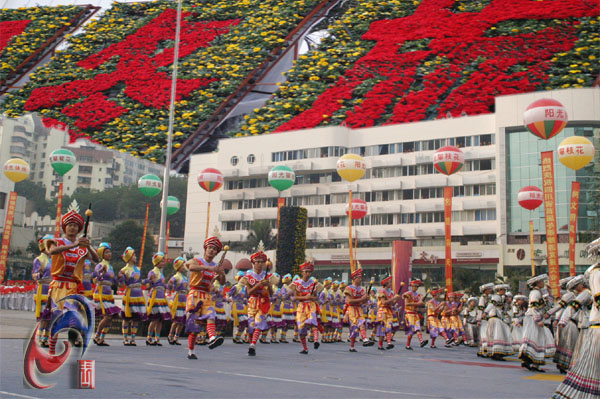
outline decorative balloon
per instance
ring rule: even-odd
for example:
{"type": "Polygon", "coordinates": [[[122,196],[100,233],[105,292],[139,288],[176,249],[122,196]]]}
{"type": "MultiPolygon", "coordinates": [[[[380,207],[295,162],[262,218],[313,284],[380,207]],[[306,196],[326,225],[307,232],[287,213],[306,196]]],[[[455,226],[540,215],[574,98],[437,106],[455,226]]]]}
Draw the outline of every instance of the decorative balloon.
{"type": "MultiPolygon", "coordinates": [[[[176,197],[172,196],[168,196],[167,199],[167,215],[172,215],[176,213],[180,208],[180,202],[176,197]]],[[[161,201],[161,205],[162,207],[162,203],[161,201]]]]}
{"type": "Polygon", "coordinates": [[[252,264],[250,260],[246,258],[242,258],[237,262],[235,268],[238,270],[243,270],[241,271],[253,269],[252,268],[252,264]]]}
{"type": "Polygon", "coordinates": [[[459,171],[463,167],[464,163],[464,154],[461,150],[456,147],[452,146],[446,146],[439,149],[434,153],[433,158],[433,163],[435,168],[441,173],[447,175],[451,175],[459,171]]]}
{"type": "Polygon", "coordinates": [[[520,205],[524,208],[529,210],[533,210],[539,207],[543,202],[543,193],[541,189],[537,187],[533,186],[526,186],[521,189],[518,194],[518,201],[520,205]]]}
{"type": "Polygon", "coordinates": [[[295,172],[291,168],[287,166],[280,165],[272,168],[268,175],[268,181],[271,186],[280,192],[288,189],[294,185],[295,179],[295,172]]]}
{"type": "Polygon", "coordinates": [[[525,125],[529,131],[540,138],[547,140],[561,132],[568,122],[568,117],[566,108],[560,102],[553,99],[540,99],[529,105],[524,113],[523,119],[525,125]]]}
{"type": "Polygon", "coordinates": [[[197,179],[198,183],[205,191],[210,192],[216,191],[222,187],[224,182],[224,178],[222,173],[218,169],[212,168],[207,168],[200,172],[197,179]]]}
{"type": "Polygon", "coordinates": [[[349,182],[353,182],[363,177],[366,171],[366,163],[363,157],[355,154],[346,154],[339,158],[336,165],[337,172],[341,178],[349,182]]]}
{"type": "Polygon", "coordinates": [[[580,136],[573,136],[565,139],[561,142],[558,148],[558,157],[560,162],[567,167],[574,170],[578,170],[584,167],[593,160],[595,149],[592,143],[587,138],[580,136]]]}
{"type": "MultiPolygon", "coordinates": [[[[368,206],[366,202],[364,200],[360,199],[352,199],[352,219],[355,219],[354,220],[363,218],[367,213],[368,211],[368,206]]],[[[345,209],[347,216],[349,213],[348,204],[346,204],[345,209]]]]}
{"type": "Polygon", "coordinates": [[[72,169],[76,161],[75,154],[69,150],[65,149],[59,149],[52,152],[49,157],[49,160],[53,169],[61,176],[63,176],[72,169]]]}
{"type": "Polygon", "coordinates": [[[4,174],[12,181],[15,183],[25,180],[30,174],[30,168],[29,164],[25,160],[17,158],[12,158],[7,161],[4,165],[3,170],[4,174]]]}
{"type": "Polygon", "coordinates": [[[147,174],[143,176],[138,180],[138,188],[142,194],[148,197],[153,197],[159,194],[162,190],[162,183],[161,179],[157,176],[152,174],[147,174]]]}

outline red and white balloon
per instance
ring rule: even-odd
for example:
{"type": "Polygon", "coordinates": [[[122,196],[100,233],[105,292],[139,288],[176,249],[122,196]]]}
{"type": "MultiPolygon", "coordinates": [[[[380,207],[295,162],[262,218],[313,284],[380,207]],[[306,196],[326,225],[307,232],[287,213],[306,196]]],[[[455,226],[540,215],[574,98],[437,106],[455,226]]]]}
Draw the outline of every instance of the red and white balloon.
{"type": "MultiPolygon", "coordinates": [[[[360,199],[352,199],[352,219],[354,220],[363,218],[367,214],[368,210],[368,206],[366,202],[364,200],[360,199]]],[[[349,208],[347,203],[345,207],[346,211],[346,214],[349,215],[349,208]]]]}
{"type": "Polygon", "coordinates": [[[459,171],[463,166],[465,161],[464,154],[461,150],[456,147],[452,146],[445,146],[436,151],[433,156],[433,163],[435,168],[441,173],[446,175],[450,175],[455,173],[459,171]]]}
{"type": "Polygon", "coordinates": [[[205,191],[210,192],[216,191],[222,187],[224,183],[224,178],[222,173],[218,169],[212,168],[207,168],[200,172],[197,179],[198,183],[205,191]]]}
{"type": "Polygon", "coordinates": [[[533,186],[526,186],[519,191],[518,196],[518,201],[520,205],[524,208],[529,210],[533,210],[539,207],[543,202],[543,193],[541,189],[537,187],[533,186]]]}

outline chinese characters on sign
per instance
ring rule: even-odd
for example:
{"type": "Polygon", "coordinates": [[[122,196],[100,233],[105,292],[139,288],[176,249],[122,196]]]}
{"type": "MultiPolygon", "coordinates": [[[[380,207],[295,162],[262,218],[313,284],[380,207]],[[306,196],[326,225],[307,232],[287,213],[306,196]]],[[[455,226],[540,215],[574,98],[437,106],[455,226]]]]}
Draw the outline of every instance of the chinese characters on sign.
{"type": "Polygon", "coordinates": [[[79,389],[95,389],[95,360],[78,360],[79,372],[79,389]]]}
{"type": "Polygon", "coordinates": [[[5,224],[0,251],[0,282],[4,281],[4,277],[6,270],[6,266],[10,241],[11,236],[16,205],[17,196],[16,192],[12,191],[9,198],[8,203],[6,214],[5,224]]]}
{"type": "Polygon", "coordinates": [[[542,180],[544,196],[544,205],[546,228],[547,254],[547,261],[549,270],[550,284],[554,297],[559,297],[560,295],[558,282],[560,277],[559,272],[557,239],[557,220],[555,202],[554,170],[553,165],[553,151],[541,152],[542,172],[542,180]]]}
{"type": "Polygon", "coordinates": [[[572,184],[571,195],[571,199],[569,221],[569,276],[576,276],[575,253],[576,236],[578,209],[579,203],[580,183],[573,181],[572,184]]]}

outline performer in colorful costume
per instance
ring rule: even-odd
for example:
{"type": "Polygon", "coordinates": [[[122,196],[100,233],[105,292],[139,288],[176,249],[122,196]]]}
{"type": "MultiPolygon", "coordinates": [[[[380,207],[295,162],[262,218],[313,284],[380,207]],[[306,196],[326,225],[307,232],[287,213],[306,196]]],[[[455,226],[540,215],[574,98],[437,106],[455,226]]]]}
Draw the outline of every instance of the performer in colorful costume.
{"type": "Polygon", "coordinates": [[[527,284],[531,290],[529,296],[529,308],[525,315],[523,329],[523,337],[519,352],[519,357],[522,362],[522,366],[533,371],[544,372],[538,366],[545,364],[546,347],[548,344],[544,327],[544,310],[546,305],[542,296],[542,290],[545,285],[545,281],[548,277],[545,273],[527,280],[527,284]]]}
{"type": "MultiPolygon", "coordinates": [[[[553,399],[592,399],[600,397],[600,263],[595,263],[586,270],[583,277],[590,288],[589,292],[592,299],[592,306],[587,319],[587,328],[581,330],[575,352],[572,358],[571,366],[565,378],[553,395],[553,399]]],[[[600,239],[597,239],[588,245],[586,249],[590,257],[600,257],[600,239]]]]}
{"type": "Polygon", "coordinates": [[[135,339],[137,332],[139,322],[147,320],[146,302],[142,288],[142,282],[141,271],[137,266],[137,257],[132,247],[127,247],[122,254],[122,259],[126,262],[126,266],[121,269],[118,273],[118,277],[120,286],[125,286],[125,293],[123,297],[122,308],[121,312],[122,324],[123,344],[126,346],[136,346],[135,339]]]}
{"type": "Polygon", "coordinates": [[[231,307],[231,316],[233,320],[233,326],[236,331],[232,341],[237,344],[243,344],[242,336],[248,325],[247,306],[247,290],[245,286],[240,283],[240,279],[246,274],[242,271],[239,271],[235,277],[235,279],[238,283],[232,286],[228,294],[232,304],[231,307]]]}
{"type": "Polygon", "coordinates": [[[32,271],[32,277],[37,283],[36,293],[34,297],[35,305],[35,313],[36,319],[40,324],[38,331],[38,336],[39,342],[42,347],[49,347],[48,341],[50,333],[48,327],[50,320],[50,312],[43,312],[47,305],[48,299],[49,284],[52,280],[51,270],[52,265],[46,245],[46,240],[54,238],[50,235],[45,235],[38,243],[40,255],[34,259],[32,271]]]}
{"type": "Polygon", "coordinates": [[[188,289],[188,279],[184,274],[187,270],[185,266],[185,259],[182,257],[177,257],[172,264],[176,272],[169,280],[167,286],[170,291],[173,292],[173,298],[169,306],[172,318],[172,325],[168,337],[168,341],[170,345],[182,345],[177,341],[185,324],[185,314],[188,289]]]}
{"type": "Polygon", "coordinates": [[[479,357],[485,357],[487,352],[487,338],[486,334],[487,328],[487,319],[483,317],[484,310],[487,306],[494,287],[494,283],[488,283],[479,287],[481,294],[478,305],[477,324],[479,328],[479,334],[480,338],[479,349],[477,355],[479,357]]]}
{"type": "Polygon", "coordinates": [[[402,298],[391,289],[392,281],[392,276],[390,276],[381,281],[382,289],[377,292],[377,305],[376,324],[375,328],[378,339],[378,350],[392,349],[394,346],[392,343],[392,325],[394,316],[393,313],[393,304],[402,298]],[[384,349],[383,345],[384,337],[387,341],[387,345],[384,349]]]}
{"type": "Polygon", "coordinates": [[[513,301],[512,331],[513,351],[518,352],[522,341],[523,331],[523,323],[526,311],[528,307],[527,302],[528,298],[524,295],[519,294],[514,296],[513,301]]]}
{"type": "Polygon", "coordinates": [[[246,286],[249,298],[248,303],[248,331],[251,336],[251,340],[248,355],[251,356],[256,356],[256,344],[263,331],[268,331],[268,325],[267,320],[271,306],[270,299],[273,294],[273,288],[270,279],[273,276],[266,271],[267,256],[264,252],[260,251],[251,255],[251,260],[254,269],[250,271],[240,280],[242,284],[246,286]]]}
{"type": "MultiPolygon", "coordinates": [[[[85,220],[73,209],[64,215],[61,220],[61,226],[65,236],[60,238],[46,240],[46,247],[52,258],[52,265],[51,269],[52,281],[49,286],[49,299],[48,304],[54,312],[62,312],[65,304],[61,299],[69,295],[78,294],[78,285],[82,283],[84,263],[87,258],[97,262],[101,261],[91,245],[88,237],[76,237],[84,228],[85,220]]],[[[55,350],[58,339],[58,334],[50,338],[50,346],[49,351],[51,355],[55,355],[55,350]]],[[[81,346],[81,340],[77,333],[77,338],[73,338],[75,346],[81,346]]]]}
{"type": "Polygon", "coordinates": [[[341,342],[342,323],[341,319],[342,305],[344,298],[343,292],[339,289],[340,285],[340,281],[334,281],[332,284],[330,293],[332,314],[332,332],[331,343],[341,342]]]}
{"type": "Polygon", "coordinates": [[[417,308],[424,305],[421,294],[417,293],[417,288],[423,284],[421,280],[417,279],[410,282],[410,290],[404,293],[403,297],[405,300],[405,320],[408,331],[406,347],[407,350],[412,350],[411,343],[412,336],[416,333],[420,342],[420,346],[423,347],[428,344],[428,340],[424,340],[422,336],[420,324],[421,315],[417,312],[417,308]]]}
{"type": "Polygon", "coordinates": [[[320,318],[322,327],[324,331],[322,339],[322,343],[330,343],[332,338],[332,321],[331,300],[329,290],[331,289],[332,281],[332,277],[328,277],[323,280],[323,288],[319,294],[318,300],[320,311],[320,318]]]}
{"type": "Polygon", "coordinates": [[[283,276],[282,285],[279,291],[279,297],[282,303],[282,324],[279,343],[288,343],[287,338],[287,331],[290,327],[294,327],[296,323],[295,320],[294,301],[293,300],[294,292],[290,285],[292,278],[291,274],[287,274],[283,276]]]}
{"type": "Polygon", "coordinates": [[[357,352],[355,348],[355,343],[359,333],[363,342],[363,346],[371,346],[375,343],[367,339],[365,318],[362,307],[369,299],[369,295],[365,289],[361,286],[363,275],[363,268],[357,268],[351,275],[352,284],[345,287],[344,292],[346,299],[346,308],[344,312],[344,318],[348,318],[350,329],[349,333],[350,343],[350,352],[357,352]]]}
{"type": "Polygon", "coordinates": [[[272,281],[272,288],[273,294],[271,298],[271,305],[269,313],[269,318],[268,323],[271,335],[270,343],[278,344],[277,335],[278,329],[283,327],[283,317],[282,306],[281,293],[280,289],[278,285],[281,280],[280,274],[274,272],[271,279],[272,281]]]}
{"type": "Polygon", "coordinates": [[[435,343],[436,338],[441,335],[446,340],[446,347],[450,347],[450,340],[440,319],[441,314],[446,305],[446,301],[440,301],[441,294],[443,293],[443,289],[439,288],[431,291],[432,299],[428,301],[426,305],[427,323],[428,328],[431,339],[431,348],[436,348],[435,343]]]}
{"type": "Polygon", "coordinates": [[[228,320],[227,315],[225,308],[225,304],[227,300],[224,294],[224,286],[219,283],[220,282],[214,280],[212,290],[212,299],[215,304],[215,311],[216,317],[215,321],[216,333],[217,336],[222,336],[222,332],[225,330],[228,320]]]}
{"type": "Polygon", "coordinates": [[[160,334],[163,321],[171,320],[172,316],[170,311],[168,302],[165,294],[166,284],[166,280],[162,270],[166,263],[164,252],[158,252],[153,255],[152,260],[154,267],[148,274],[145,283],[149,291],[149,296],[147,310],[149,320],[148,331],[146,341],[146,345],[153,346],[163,346],[160,342],[160,334]]]}
{"type": "Polygon", "coordinates": [[[112,256],[110,243],[102,242],[97,249],[97,253],[101,260],[96,266],[94,273],[94,278],[96,286],[96,290],[94,294],[94,300],[96,308],[96,317],[102,318],[98,325],[96,335],[94,339],[94,343],[100,346],[110,346],[105,341],[105,335],[109,331],[112,321],[113,316],[120,313],[120,308],[115,305],[113,295],[112,286],[117,283],[117,277],[110,263],[112,256]]]}
{"type": "Polygon", "coordinates": [[[294,298],[298,303],[296,315],[296,321],[303,350],[299,353],[304,354],[308,354],[307,341],[307,337],[310,327],[314,341],[313,346],[315,350],[319,348],[319,322],[320,310],[317,302],[320,289],[323,288],[310,276],[314,270],[314,264],[309,261],[300,265],[301,278],[294,281],[293,285],[294,293],[294,298]]]}
{"type": "MultiPolygon", "coordinates": [[[[190,291],[187,297],[186,310],[188,316],[187,329],[192,331],[195,323],[197,325],[206,320],[206,329],[209,336],[208,346],[211,350],[223,344],[223,338],[216,335],[216,325],[215,327],[216,314],[211,295],[211,289],[215,278],[220,284],[224,284],[226,279],[223,266],[213,262],[214,257],[224,248],[219,238],[211,237],[204,241],[204,248],[205,252],[203,257],[196,257],[186,262],[186,265],[191,273],[190,280],[190,291]]],[[[188,359],[197,359],[194,350],[196,342],[197,332],[193,331],[188,335],[188,359]]]]}
{"type": "Polygon", "coordinates": [[[504,360],[503,357],[514,354],[512,343],[512,336],[510,328],[510,322],[505,314],[504,301],[504,296],[509,286],[506,284],[499,284],[494,287],[495,293],[492,297],[488,305],[484,311],[484,316],[488,319],[486,335],[487,339],[487,355],[496,360],[504,360]]]}
{"type": "Polygon", "coordinates": [[[465,344],[472,347],[476,347],[479,340],[479,330],[477,327],[477,303],[478,301],[476,297],[470,297],[466,303],[467,306],[463,310],[463,316],[465,332],[465,344]]]}

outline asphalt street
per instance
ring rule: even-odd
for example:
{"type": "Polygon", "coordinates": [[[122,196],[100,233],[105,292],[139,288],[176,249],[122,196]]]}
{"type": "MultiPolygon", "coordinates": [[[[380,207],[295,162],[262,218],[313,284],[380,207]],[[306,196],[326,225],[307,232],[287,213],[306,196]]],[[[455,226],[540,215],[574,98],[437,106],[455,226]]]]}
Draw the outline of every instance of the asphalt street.
{"type": "Polygon", "coordinates": [[[300,355],[300,344],[258,344],[256,358],[247,357],[247,345],[235,345],[228,338],[223,346],[210,351],[206,346],[197,348],[198,360],[187,360],[185,345],[177,347],[166,344],[162,347],[144,346],[144,339],[138,339],[138,347],[124,347],[118,339],[109,340],[110,347],[91,346],[83,358],[96,360],[96,390],[73,389],[76,375],[75,361],[78,356],[72,356],[67,364],[54,373],[40,378],[43,383],[57,383],[52,389],[40,390],[24,387],[23,376],[24,338],[0,338],[0,398],[7,398],[190,398],[266,398],[271,397],[288,398],[301,396],[307,398],[461,398],[549,398],[562,379],[552,364],[545,365],[546,374],[534,374],[522,368],[515,358],[502,362],[476,358],[476,348],[461,347],[432,349],[415,347],[413,351],[403,349],[402,335],[397,337],[396,348],[386,351],[379,351],[374,347],[357,347],[359,353],[348,353],[348,343],[324,344],[316,351],[311,349],[308,355],[300,355]]]}

